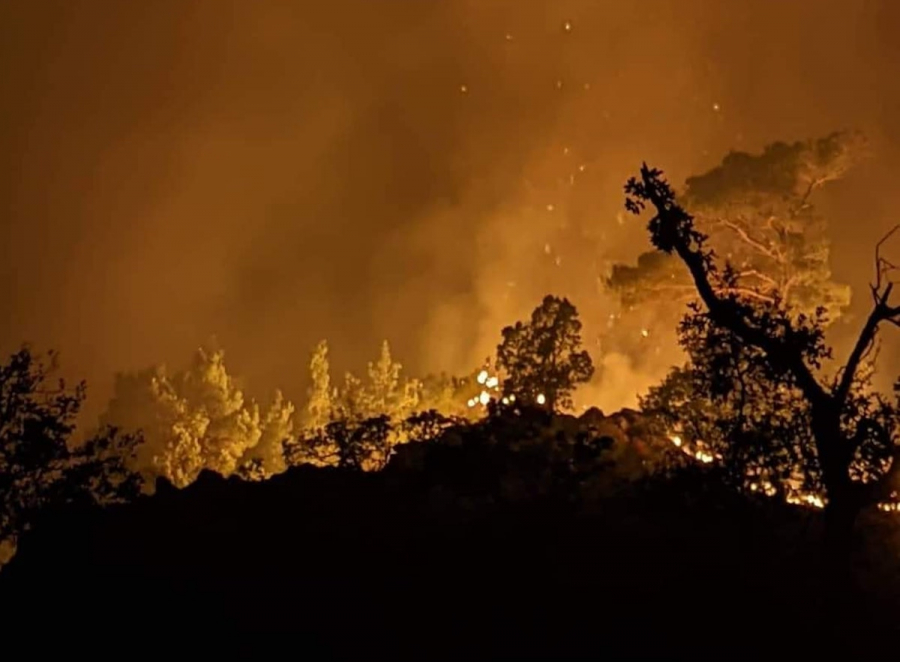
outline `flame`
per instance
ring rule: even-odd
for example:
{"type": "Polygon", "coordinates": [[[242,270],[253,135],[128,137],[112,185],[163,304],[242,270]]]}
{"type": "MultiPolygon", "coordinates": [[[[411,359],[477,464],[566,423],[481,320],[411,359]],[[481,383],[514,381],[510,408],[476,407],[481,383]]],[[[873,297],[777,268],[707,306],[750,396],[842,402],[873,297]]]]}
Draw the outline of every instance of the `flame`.
{"type": "Polygon", "coordinates": [[[877,507],[884,512],[896,512],[900,511],[900,500],[898,500],[898,494],[896,491],[892,491],[890,495],[890,501],[886,502],[879,503],[877,507]]]}
{"type": "Polygon", "coordinates": [[[544,394],[538,394],[536,398],[536,402],[540,405],[544,405],[546,402],[546,398],[544,394]]]}
{"type": "Polygon", "coordinates": [[[789,504],[796,505],[808,505],[820,509],[824,508],[825,504],[824,501],[820,495],[813,493],[795,492],[787,494],[786,500],[789,504]]]}
{"type": "Polygon", "coordinates": [[[711,463],[716,459],[712,454],[701,449],[701,444],[696,444],[698,450],[693,450],[684,444],[682,437],[678,435],[670,434],[669,439],[675,447],[679,448],[685,454],[703,463],[711,463]]]}
{"type": "MultiPolygon", "coordinates": [[[[470,398],[467,402],[468,407],[472,408],[479,406],[486,407],[496,394],[491,392],[498,391],[500,383],[499,377],[495,375],[491,375],[487,369],[481,369],[476,376],[476,382],[483,387],[477,396],[470,398]]],[[[501,400],[506,404],[512,400],[510,395],[510,399],[504,398],[501,400]]]]}
{"type": "MultiPolygon", "coordinates": [[[[812,492],[808,492],[797,487],[789,488],[785,498],[786,502],[792,505],[805,506],[820,509],[825,508],[825,500],[822,495],[812,492]]],[[[698,450],[693,450],[686,446],[682,437],[676,434],[670,434],[668,437],[672,444],[684,453],[700,462],[707,464],[723,459],[720,454],[711,454],[702,449],[702,442],[694,442],[698,450]]],[[[760,492],[769,497],[775,496],[778,491],[772,483],[766,480],[750,482],[748,486],[751,492],[760,492]]],[[[877,504],[878,509],[884,512],[900,512],[900,495],[892,491],[890,501],[877,504]]]]}

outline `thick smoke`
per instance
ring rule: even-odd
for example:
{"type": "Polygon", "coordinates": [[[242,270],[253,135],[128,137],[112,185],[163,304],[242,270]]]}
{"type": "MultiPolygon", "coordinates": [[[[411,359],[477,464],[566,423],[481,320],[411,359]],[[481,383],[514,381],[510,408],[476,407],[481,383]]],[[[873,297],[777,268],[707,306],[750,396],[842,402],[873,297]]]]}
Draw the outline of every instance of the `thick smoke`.
{"type": "MultiPolygon", "coordinates": [[[[644,159],[665,168],[676,182],[714,165],[729,148],[756,150],[772,140],[809,138],[850,126],[870,133],[880,157],[829,194],[826,210],[834,220],[837,276],[863,291],[872,243],[890,225],[898,197],[889,168],[899,166],[900,100],[896,2],[844,0],[603,3],[588,1],[473,1],[170,2],[5,3],[0,11],[0,90],[5,101],[0,132],[1,347],[6,350],[25,340],[61,350],[67,369],[92,383],[94,406],[101,406],[114,372],[162,361],[180,362],[213,333],[228,353],[229,365],[259,392],[278,385],[297,398],[309,349],[322,336],[330,340],[338,370],[358,367],[374,356],[384,336],[412,371],[465,369],[492,351],[502,326],[525,314],[549,291],[570,296],[585,318],[589,347],[614,309],[595,279],[611,259],[631,259],[647,245],[641,224],[621,215],[621,184],[644,159]]],[[[597,397],[607,405],[657,377],[636,372],[629,357],[606,357],[597,397]]],[[[660,366],[678,357],[661,354],[660,366]]]]}

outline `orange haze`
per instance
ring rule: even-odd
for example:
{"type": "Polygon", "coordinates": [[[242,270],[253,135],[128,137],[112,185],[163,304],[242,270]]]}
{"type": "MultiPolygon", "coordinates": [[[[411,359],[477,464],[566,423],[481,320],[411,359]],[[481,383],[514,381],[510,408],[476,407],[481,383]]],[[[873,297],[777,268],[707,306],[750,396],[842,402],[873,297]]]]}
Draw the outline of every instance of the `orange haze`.
{"type": "MultiPolygon", "coordinates": [[[[62,350],[64,366],[93,384],[94,408],[102,405],[115,370],[179,361],[214,333],[228,354],[229,366],[262,394],[279,384],[296,399],[302,391],[308,351],[319,338],[329,338],[338,369],[357,368],[376,354],[380,338],[390,338],[396,355],[413,371],[467,368],[493,349],[501,326],[528,312],[546,292],[563,287],[587,317],[601,319],[610,306],[591,279],[550,282],[533,265],[560,255],[560,274],[572,260],[633,258],[647,242],[641,224],[621,216],[623,182],[645,159],[667,170],[676,181],[715,164],[729,148],[756,150],[770,140],[815,137],[843,127],[866,130],[879,150],[877,158],[825,194],[824,204],[833,221],[837,275],[864,292],[873,241],[898,218],[900,153],[900,4],[893,0],[702,0],[623,2],[584,0],[331,0],[323,2],[157,0],[153,2],[8,0],[0,5],[0,252],[0,348],[6,351],[24,340],[62,350]],[[591,228],[601,245],[596,256],[576,256],[578,247],[544,249],[552,233],[573,222],[591,228]]],[[[611,357],[623,376],[604,392],[632,391],[649,376],[629,374],[627,357],[611,357]]]]}

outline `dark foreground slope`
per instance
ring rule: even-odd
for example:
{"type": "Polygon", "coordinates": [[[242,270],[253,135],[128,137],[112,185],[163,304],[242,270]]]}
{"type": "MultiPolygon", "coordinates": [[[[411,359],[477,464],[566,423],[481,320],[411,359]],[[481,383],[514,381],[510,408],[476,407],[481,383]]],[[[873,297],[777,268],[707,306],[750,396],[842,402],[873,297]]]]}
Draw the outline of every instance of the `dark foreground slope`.
{"type": "Polygon", "coordinates": [[[562,491],[541,489],[543,468],[495,446],[421,446],[379,475],[300,467],[260,484],[206,474],[184,491],[168,489],[131,506],[102,511],[71,511],[52,515],[23,540],[18,555],[0,574],[5,642],[21,641],[32,648],[57,647],[130,655],[151,648],[179,654],[191,650],[243,652],[285,650],[289,655],[433,659],[628,657],[675,659],[756,659],[815,654],[849,644],[858,658],[895,650],[899,613],[881,604],[874,592],[856,598],[841,629],[823,627],[817,606],[817,584],[803,530],[813,533],[817,523],[801,511],[740,502],[699,489],[691,476],[649,489],[609,489],[604,496],[572,501],[562,491]]]}

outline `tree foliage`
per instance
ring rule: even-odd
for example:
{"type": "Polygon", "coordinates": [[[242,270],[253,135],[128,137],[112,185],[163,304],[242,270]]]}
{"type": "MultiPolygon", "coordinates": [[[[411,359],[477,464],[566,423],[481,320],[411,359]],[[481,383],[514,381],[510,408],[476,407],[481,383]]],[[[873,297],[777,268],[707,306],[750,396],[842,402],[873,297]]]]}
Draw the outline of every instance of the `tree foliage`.
{"type": "Polygon", "coordinates": [[[376,418],[383,415],[394,421],[403,420],[417,409],[421,399],[422,386],[419,380],[402,377],[402,365],[393,359],[388,341],[383,341],[378,358],[375,362],[369,362],[367,369],[367,380],[363,381],[351,373],[346,373],[343,385],[337,391],[335,409],[332,419],[363,420],[376,418]]]}
{"type": "MultiPolygon", "coordinates": [[[[189,485],[203,469],[210,469],[226,476],[232,474],[245,460],[252,459],[265,430],[257,404],[246,399],[226,369],[223,351],[199,348],[189,369],[170,375],[164,366],[117,376],[113,397],[101,422],[124,429],[141,431],[144,441],[134,467],[151,481],[157,476],[164,476],[177,486],[189,485]]],[[[271,426],[270,434],[279,435],[277,427],[292,406],[280,399],[268,422],[271,426]]],[[[277,467],[273,449],[259,448],[259,458],[270,467],[277,467]]]]}
{"type": "MultiPolygon", "coordinates": [[[[828,182],[839,179],[866,154],[866,142],[859,133],[836,132],[822,138],[790,144],[779,142],[766,146],[761,154],[730,152],[717,167],[702,175],[689,178],[680,197],[692,212],[696,228],[705,234],[734,268],[732,281],[716,284],[762,303],[774,303],[777,297],[793,313],[813,315],[819,307],[826,309],[826,319],[833,321],[849,303],[850,288],[833,281],[829,263],[830,253],[826,219],[817,212],[813,204],[813,195],[828,182]]],[[[679,316],[685,303],[696,298],[694,284],[681,267],[677,257],[656,251],[640,254],[636,266],[614,265],[608,284],[628,306],[653,305],[657,316],[661,309],[679,316]]]]}
{"type": "Polygon", "coordinates": [[[277,390],[273,401],[267,410],[260,423],[260,435],[257,444],[246,451],[243,459],[244,463],[253,463],[256,467],[250,472],[255,476],[263,478],[283,472],[286,467],[284,456],[283,444],[293,436],[295,407],[291,402],[285,399],[281,391],[277,390]]]}
{"type": "Polygon", "coordinates": [[[314,350],[310,365],[311,384],[304,428],[298,436],[286,443],[285,456],[288,465],[311,464],[318,466],[350,466],[368,470],[382,467],[389,457],[391,447],[404,441],[402,423],[417,410],[422,398],[422,384],[417,379],[402,378],[402,365],[393,359],[388,341],[382,343],[378,359],[368,364],[365,382],[348,371],[340,388],[332,389],[326,342],[322,341],[314,350]]]}
{"type": "Polygon", "coordinates": [[[641,402],[642,409],[665,423],[664,428],[683,445],[683,450],[704,462],[715,462],[726,470],[721,474],[734,486],[743,491],[780,494],[789,499],[817,499],[823,490],[809,418],[810,409],[802,394],[785,374],[768,371],[765,357],[758,349],[744,346],[734,334],[711,325],[698,306],[693,306],[679,329],[680,341],[689,359],[688,363],[672,370],[660,385],[652,388],[641,402]]]}
{"type": "Polygon", "coordinates": [[[467,401],[478,394],[477,371],[463,377],[454,376],[444,373],[429,375],[421,379],[421,391],[419,409],[423,411],[435,411],[446,417],[468,417],[473,409],[467,406],[467,401]]]}
{"type": "Polygon", "coordinates": [[[203,458],[203,466],[226,476],[234,472],[247,452],[258,444],[261,434],[261,423],[259,409],[256,403],[245,399],[243,394],[227,371],[224,360],[224,354],[221,350],[209,351],[202,348],[195,353],[192,367],[178,376],[176,382],[180,396],[207,421],[204,433],[199,441],[203,458]]]}
{"type": "Polygon", "coordinates": [[[581,325],[576,308],[567,299],[548,295],[533,312],[529,322],[519,322],[502,330],[503,339],[497,350],[497,363],[504,373],[503,392],[505,397],[513,396],[524,405],[545,404],[551,410],[572,407],[571,394],[577,384],[586,382],[591,378],[594,368],[589,354],[581,348],[581,325]]]}
{"type": "Polygon", "coordinates": [[[284,445],[285,459],[288,465],[295,466],[305,464],[322,467],[331,466],[366,471],[374,471],[382,469],[388,463],[394,444],[394,428],[387,414],[364,419],[338,418],[331,421],[322,428],[311,430],[306,434],[286,441],[284,445]]]}
{"type": "Polygon", "coordinates": [[[364,418],[367,411],[367,400],[363,381],[351,372],[346,372],[341,386],[335,392],[335,404],[331,419],[357,419],[364,418]]]}
{"type": "Polygon", "coordinates": [[[660,251],[677,257],[687,268],[702,304],[694,305],[681,327],[681,339],[691,358],[690,365],[674,373],[647,403],[658,411],[668,410],[671,417],[715,449],[716,459],[731,467],[739,483],[765,480],[785,492],[798,473],[805,489],[819,489],[825,505],[829,547],[836,557],[847,556],[850,532],[859,510],[891,496],[900,473],[895,437],[900,419],[896,403],[871,389],[872,352],[880,323],[900,321],[900,308],[889,305],[892,286],[883,279],[887,264],[876,251],[877,277],[872,289],[874,305],[844,366],[829,377],[823,370],[833,355],[824,338],[824,308],[811,315],[795,312],[776,291],[770,301],[746,296],[736,286],[738,274],[728,261],[722,268],[709,245],[709,237],[696,227],[692,216],[683,209],[660,171],[643,166],[640,178],[632,178],[626,186],[626,208],[637,214],[650,205],[655,213],[648,226],[653,245],[660,251]]]}
{"type": "Polygon", "coordinates": [[[56,364],[56,355],[50,354],[49,366],[34,356],[28,348],[22,348],[0,366],[0,541],[14,536],[28,526],[36,513],[45,506],[78,500],[105,503],[131,498],[137,494],[138,478],[125,467],[140,440],[137,436],[120,434],[117,430],[106,428],[83,444],[75,445],[71,439],[77,415],[86,394],[83,382],[70,390],[62,379],[55,384],[49,379],[56,364]]]}
{"type": "Polygon", "coordinates": [[[307,429],[316,430],[325,426],[331,419],[335,405],[333,390],[331,384],[327,341],[323,340],[316,345],[309,363],[310,385],[307,391],[307,401],[304,425],[307,429]]]}
{"type": "Polygon", "coordinates": [[[401,379],[402,365],[393,360],[389,344],[386,340],[382,343],[378,360],[368,365],[369,382],[364,392],[365,399],[364,412],[371,418],[387,415],[389,419],[400,421],[412,414],[418,406],[421,398],[421,383],[415,379],[401,379]]]}

